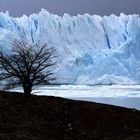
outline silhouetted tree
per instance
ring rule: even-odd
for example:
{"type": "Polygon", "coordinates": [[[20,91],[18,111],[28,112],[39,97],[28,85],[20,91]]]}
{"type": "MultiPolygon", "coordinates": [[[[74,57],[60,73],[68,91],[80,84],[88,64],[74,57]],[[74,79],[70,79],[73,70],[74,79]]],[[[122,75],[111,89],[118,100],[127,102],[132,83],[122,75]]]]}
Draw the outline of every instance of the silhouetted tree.
{"type": "Polygon", "coordinates": [[[28,95],[30,95],[33,86],[41,84],[50,84],[51,81],[55,79],[53,74],[52,67],[54,64],[54,57],[55,57],[54,53],[54,49],[48,47],[47,44],[40,46],[39,43],[35,44],[36,45],[31,45],[28,43],[23,41],[19,41],[15,40],[12,45],[12,48],[9,54],[3,51],[0,51],[0,69],[1,67],[0,76],[0,80],[5,80],[4,90],[5,89],[9,89],[14,88],[20,86],[22,86],[25,94],[28,95]]]}

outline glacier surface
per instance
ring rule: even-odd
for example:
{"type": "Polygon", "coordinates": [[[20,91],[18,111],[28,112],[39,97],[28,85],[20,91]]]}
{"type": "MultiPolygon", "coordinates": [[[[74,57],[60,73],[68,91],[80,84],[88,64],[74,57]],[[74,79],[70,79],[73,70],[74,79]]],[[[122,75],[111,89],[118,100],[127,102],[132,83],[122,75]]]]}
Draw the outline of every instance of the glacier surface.
{"type": "Polygon", "coordinates": [[[43,44],[46,43],[51,47],[55,47],[58,56],[56,60],[57,64],[54,69],[56,79],[55,83],[64,84],[87,84],[91,85],[100,84],[140,84],[140,19],[139,15],[130,15],[120,14],[120,16],[116,16],[114,15],[101,17],[97,15],[91,15],[87,14],[83,15],[72,16],[65,14],[61,17],[50,13],[43,8],[38,14],[33,14],[28,17],[24,14],[22,17],[16,18],[10,17],[8,12],[4,13],[0,13],[0,47],[5,51],[9,50],[11,44],[14,39],[23,39],[33,44],[39,41],[43,44]]]}

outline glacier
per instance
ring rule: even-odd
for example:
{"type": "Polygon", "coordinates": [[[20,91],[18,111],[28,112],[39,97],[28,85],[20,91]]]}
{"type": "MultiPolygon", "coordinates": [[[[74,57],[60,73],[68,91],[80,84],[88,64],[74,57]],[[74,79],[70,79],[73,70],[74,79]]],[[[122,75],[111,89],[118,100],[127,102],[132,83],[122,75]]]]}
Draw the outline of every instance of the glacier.
{"type": "Polygon", "coordinates": [[[8,12],[4,13],[0,12],[0,46],[3,50],[8,51],[14,39],[20,39],[25,40],[32,44],[33,44],[39,41],[42,44],[47,43],[49,47],[54,47],[56,51],[57,55],[56,64],[54,67],[54,71],[56,78],[55,83],[60,84],[81,84],[92,85],[101,84],[105,85],[116,84],[140,84],[140,19],[139,15],[126,15],[122,13],[118,16],[114,15],[106,16],[91,15],[87,14],[83,15],[71,16],[68,14],[64,14],[63,17],[49,13],[47,10],[43,9],[37,14],[33,14],[29,16],[24,15],[21,17],[14,18],[10,16],[8,12]]]}

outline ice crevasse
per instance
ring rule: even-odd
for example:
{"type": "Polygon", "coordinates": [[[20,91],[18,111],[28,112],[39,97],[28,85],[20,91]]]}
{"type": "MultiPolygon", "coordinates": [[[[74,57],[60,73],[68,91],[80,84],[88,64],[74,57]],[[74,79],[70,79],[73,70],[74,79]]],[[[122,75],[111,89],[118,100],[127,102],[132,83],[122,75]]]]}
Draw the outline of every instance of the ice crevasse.
{"type": "Polygon", "coordinates": [[[113,15],[107,16],[102,16],[85,14],[85,15],[70,16],[69,14],[65,14],[61,17],[50,13],[43,8],[38,14],[33,14],[29,16],[24,15],[16,18],[10,17],[8,12],[4,13],[0,13],[0,47],[6,51],[10,48],[11,42],[15,39],[24,39],[33,44],[39,41],[43,44],[43,43],[47,43],[49,47],[54,47],[57,53],[56,64],[54,70],[55,75],[56,79],[55,83],[64,84],[88,84],[92,85],[99,84],[140,84],[140,19],[139,15],[130,15],[120,14],[120,16],[113,15]]]}

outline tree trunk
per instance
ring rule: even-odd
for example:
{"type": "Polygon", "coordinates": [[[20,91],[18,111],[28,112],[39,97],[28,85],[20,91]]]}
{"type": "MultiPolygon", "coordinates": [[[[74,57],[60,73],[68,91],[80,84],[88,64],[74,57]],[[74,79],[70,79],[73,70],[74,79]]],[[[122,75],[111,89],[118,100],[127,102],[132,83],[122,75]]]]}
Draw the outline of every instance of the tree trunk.
{"type": "Polygon", "coordinates": [[[32,90],[32,86],[31,86],[28,84],[27,84],[23,86],[24,94],[28,96],[30,95],[32,90]]]}

